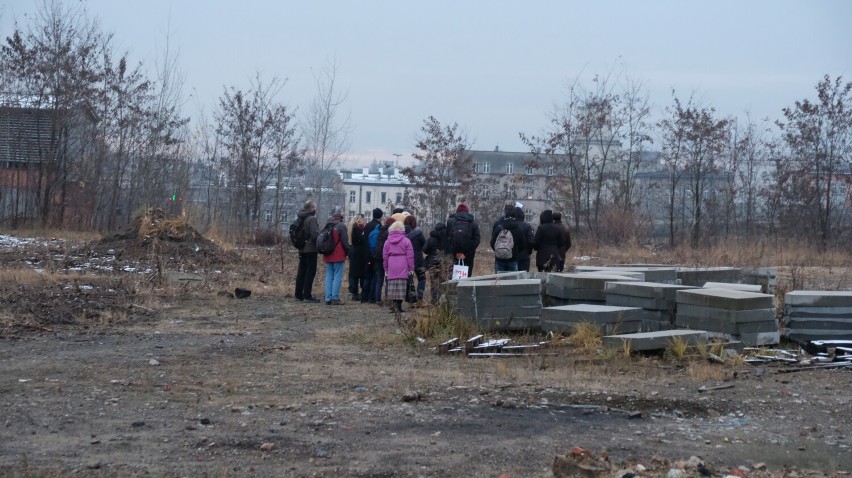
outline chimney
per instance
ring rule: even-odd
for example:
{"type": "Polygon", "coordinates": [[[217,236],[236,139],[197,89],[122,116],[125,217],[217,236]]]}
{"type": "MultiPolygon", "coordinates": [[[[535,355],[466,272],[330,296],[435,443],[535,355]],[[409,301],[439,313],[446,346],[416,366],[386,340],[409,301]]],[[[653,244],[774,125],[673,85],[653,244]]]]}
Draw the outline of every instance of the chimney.
{"type": "Polygon", "coordinates": [[[499,152],[499,145],[495,145],[494,150],[494,152],[499,152]]]}

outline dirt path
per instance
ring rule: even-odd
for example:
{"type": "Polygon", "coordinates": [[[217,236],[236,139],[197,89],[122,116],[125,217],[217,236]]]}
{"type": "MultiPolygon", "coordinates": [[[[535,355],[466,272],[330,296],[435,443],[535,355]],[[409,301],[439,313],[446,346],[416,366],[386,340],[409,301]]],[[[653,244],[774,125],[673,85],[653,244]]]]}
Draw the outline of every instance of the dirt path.
{"type": "Polygon", "coordinates": [[[654,358],[585,363],[563,356],[504,360],[439,357],[424,346],[407,346],[394,332],[391,316],[375,306],[348,304],[341,307],[302,304],[291,299],[255,297],[242,301],[212,298],[162,303],[159,312],[95,333],[79,334],[70,329],[42,335],[8,335],[0,338],[0,475],[31,469],[110,476],[483,476],[550,477],[553,458],[577,446],[596,451],[607,450],[612,463],[655,465],[665,474],[671,464],[652,462],[654,455],[674,460],[700,456],[716,474],[761,462],[777,474],[785,465],[831,473],[852,469],[852,386],[852,371],[816,371],[781,375],[768,368],[761,377],[749,366],[723,371],[733,388],[699,394],[700,385],[717,383],[693,378],[695,371],[654,358]],[[641,418],[631,418],[620,410],[643,412],[641,418]]]}

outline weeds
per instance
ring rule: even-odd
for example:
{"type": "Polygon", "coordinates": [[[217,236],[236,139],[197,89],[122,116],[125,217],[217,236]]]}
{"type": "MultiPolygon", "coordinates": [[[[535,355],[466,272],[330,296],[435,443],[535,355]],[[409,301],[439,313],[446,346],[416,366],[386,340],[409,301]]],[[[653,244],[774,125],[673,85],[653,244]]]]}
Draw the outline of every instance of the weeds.
{"type": "Polygon", "coordinates": [[[589,352],[593,352],[598,350],[602,343],[602,338],[603,334],[601,328],[595,324],[588,322],[582,322],[572,327],[572,331],[569,337],[569,343],[582,350],[589,352]]]}
{"type": "Polygon", "coordinates": [[[666,350],[666,353],[673,358],[678,361],[682,360],[686,357],[690,347],[688,341],[682,337],[678,336],[673,336],[668,342],[668,346],[666,350]]]}
{"type": "Polygon", "coordinates": [[[427,316],[417,317],[410,329],[415,336],[424,338],[463,337],[470,337],[474,335],[478,332],[474,324],[458,314],[448,303],[443,303],[436,306],[427,307],[427,316]]]}

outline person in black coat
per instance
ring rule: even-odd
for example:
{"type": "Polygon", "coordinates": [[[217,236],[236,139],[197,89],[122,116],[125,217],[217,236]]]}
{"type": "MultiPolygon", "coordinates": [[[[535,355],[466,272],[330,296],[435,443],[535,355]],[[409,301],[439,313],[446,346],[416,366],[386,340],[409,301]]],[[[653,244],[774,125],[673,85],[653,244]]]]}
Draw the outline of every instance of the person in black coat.
{"type": "Polygon", "coordinates": [[[562,229],[563,235],[563,244],[560,250],[560,261],[556,268],[556,272],[562,272],[564,269],[567,251],[571,248],[571,237],[570,232],[566,224],[562,223],[562,215],[558,212],[554,212],[553,215],[554,224],[556,224],[562,229]]]}
{"type": "Polygon", "coordinates": [[[563,229],[558,225],[553,222],[553,211],[548,209],[543,211],[540,215],[540,224],[535,234],[536,264],[538,271],[549,272],[555,269],[558,265],[561,257],[560,252],[564,245],[564,240],[563,229]]]}
{"type": "Polygon", "coordinates": [[[467,205],[461,202],[457,207],[455,212],[449,216],[446,225],[448,237],[448,248],[447,252],[452,256],[453,260],[460,258],[464,260],[464,264],[469,267],[468,276],[470,277],[474,275],[474,262],[476,250],[481,242],[480,229],[478,224],[470,213],[467,205]],[[462,244],[456,244],[453,234],[457,223],[466,223],[465,228],[468,232],[468,237],[464,238],[462,244]]]}
{"type": "Polygon", "coordinates": [[[526,238],[515,218],[515,207],[512,205],[505,205],[502,223],[498,225],[493,231],[490,243],[492,250],[495,250],[496,241],[498,237],[503,230],[507,230],[511,235],[513,240],[512,257],[508,259],[500,259],[495,256],[495,273],[504,272],[514,272],[518,271],[518,263],[519,251],[527,249],[527,245],[526,238]]]}
{"type": "Polygon", "coordinates": [[[351,240],[351,247],[348,255],[349,263],[349,270],[348,277],[349,281],[348,288],[351,295],[351,300],[356,301],[360,301],[366,289],[366,283],[367,263],[370,255],[367,240],[367,236],[364,234],[366,222],[363,214],[358,214],[349,222],[349,236],[351,240]]]}
{"type": "Polygon", "coordinates": [[[423,250],[427,242],[422,230],[417,225],[417,221],[414,215],[405,216],[404,222],[406,237],[408,237],[412,245],[414,252],[415,273],[417,280],[417,301],[422,302],[426,286],[426,270],[424,266],[424,261],[423,250]]]}
{"type": "Polygon", "coordinates": [[[368,247],[367,262],[366,266],[364,290],[361,296],[361,303],[375,303],[378,299],[375,295],[375,276],[376,274],[373,257],[369,248],[369,237],[372,230],[382,225],[381,220],[384,214],[381,208],[377,208],[372,211],[372,220],[365,225],[364,232],[364,236],[367,241],[368,247]]]}
{"type": "Polygon", "coordinates": [[[446,224],[442,222],[437,222],[430,232],[429,237],[422,251],[426,254],[424,264],[427,269],[430,283],[430,294],[432,303],[436,304],[438,299],[438,295],[441,285],[447,278],[446,272],[450,263],[449,255],[445,251],[449,248],[448,244],[446,224]]]}
{"type": "Polygon", "coordinates": [[[524,250],[519,250],[518,265],[518,271],[523,271],[528,272],[530,268],[530,258],[535,245],[535,235],[533,231],[532,225],[525,220],[525,213],[521,207],[515,207],[515,218],[518,224],[519,229],[523,232],[526,240],[527,246],[524,250]]]}

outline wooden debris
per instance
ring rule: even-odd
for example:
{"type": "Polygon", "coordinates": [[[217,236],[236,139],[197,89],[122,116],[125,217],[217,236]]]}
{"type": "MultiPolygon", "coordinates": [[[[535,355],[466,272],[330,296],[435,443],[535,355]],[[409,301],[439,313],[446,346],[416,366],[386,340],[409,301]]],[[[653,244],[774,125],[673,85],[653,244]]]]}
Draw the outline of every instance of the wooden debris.
{"type": "Polygon", "coordinates": [[[703,392],[720,390],[734,388],[734,384],[722,384],[724,385],[712,386],[713,387],[701,386],[698,390],[698,392],[703,392]]]}
{"type": "Polygon", "coordinates": [[[437,349],[438,354],[443,355],[449,353],[450,350],[458,347],[459,340],[457,336],[439,345],[437,349]]]}

